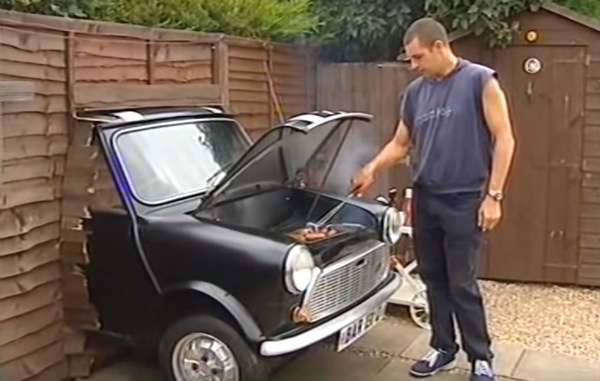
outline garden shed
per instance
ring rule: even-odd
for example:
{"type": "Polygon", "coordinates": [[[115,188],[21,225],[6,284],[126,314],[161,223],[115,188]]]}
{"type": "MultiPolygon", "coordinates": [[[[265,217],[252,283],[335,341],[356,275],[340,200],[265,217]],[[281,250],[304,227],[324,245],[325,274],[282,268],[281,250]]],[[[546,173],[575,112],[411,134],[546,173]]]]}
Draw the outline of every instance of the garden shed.
{"type": "Polygon", "coordinates": [[[490,236],[484,269],[484,276],[495,279],[533,281],[587,285],[600,285],[600,21],[587,18],[568,9],[550,3],[535,12],[526,12],[517,16],[521,30],[509,47],[490,50],[483,39],[468,33],[455,37],[454,44],[459,54],[472,60],[486,64],[496,69],[509,98],[517,141],[517,151],[505,202],[505,218],[499,229],[490,236]]]}
{"type": "Polygon", "coordinates": [[[89,299],[84,268],[88,261],[86,221],[90,208],[114,205],[120,203],[98,148],[90,144],[91,131],[88,125],[75,117],[90,108],[169,105],[217,105],[235,114],[253,139],[285,116],[314,108],[314,62],[311,50],[298,46],[275,44],[223,35],[148,28],[120,24],[83,21],[5,11],[0,11],[0,129],[2,139],[0,185],[0,379],[17,380],[54,381],[88,375],[96,359],[100,360],[108,347],[95,345],[94,335],[85,335],[98,329],[99,319],[89,299]]]}
{"type": "MultiPolygon", "coordinates": [[[[589,285],[600,285],[600,23],[558,5],[547,3],[537,10],[524,12],[513,18],[520,22],[520,31],[509,46],[490,48],[486,38],[470,33],[462,33],[451,36],[453,46],[459,55],[474,62],[483,63],[497,70],[510,102],[512,120],[517,140],[517,151],[508,186],[506,199],[503,203],[504,218],[498,229],[489,234],[480,277],[490,279],[589,285]]],[[[363,63],[319,63],[317,73],[317,106],[358,110],[373,113],[382,144],[392,136],[398,119],[399,101],[406,86],[415,76],[404,62],[363,63]]],[[[401,166],[385,179],[387,185],[402,187],[410,184],[406,166],[401,166]]]]}

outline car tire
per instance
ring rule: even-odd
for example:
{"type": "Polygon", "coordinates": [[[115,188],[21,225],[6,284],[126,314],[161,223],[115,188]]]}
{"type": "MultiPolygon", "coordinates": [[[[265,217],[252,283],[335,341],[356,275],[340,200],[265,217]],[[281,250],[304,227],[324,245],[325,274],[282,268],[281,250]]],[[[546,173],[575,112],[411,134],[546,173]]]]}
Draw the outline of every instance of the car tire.
{"type": "Polygon", "coordinates": [[[230,355],[237,367],[237,371],[222,370],[230,375],[238,374],[229,379],[240,381],[266,381],[268,376],[266,368],[263,362],[235,328],[226,322],[209,315],[194,315],[182,319],[169,326],[162,337],[159,346],[159,360],[162,371],[168,381],[187,381],[186,372],[198,372],[205,373],[217,369],[226,368],[226,366],[211,368],[210,364],[215,364],[214,360],[221,365],[225,363],[231,364],[230,355]],[[226,360],[220,362],[214,351],[206,354],[192,350],[192,354],[200,354],[202,358],[191,360],[187,358],[183,361],[182,357],[195,357],[193,356],[183,356],[182,349],[187,345],[192,346],[195,339],[197,343],[208,343],[212,341],[216,347],[221,346],[218,354],[226,360]]]}

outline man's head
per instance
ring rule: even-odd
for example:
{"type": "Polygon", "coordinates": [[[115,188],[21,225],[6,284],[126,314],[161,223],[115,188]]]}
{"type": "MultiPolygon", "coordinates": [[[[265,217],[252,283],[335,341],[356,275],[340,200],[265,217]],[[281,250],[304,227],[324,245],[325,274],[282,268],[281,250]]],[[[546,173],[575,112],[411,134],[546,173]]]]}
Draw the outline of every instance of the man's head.
{"type": "Polygon", "coordinates": [[[452,60],[453,54],[450,48],[448,35],[443,25],[431,18],[421,18],[410,25],[405,34],[404,39],[404,45],[407,57],[410,61],[411,69],[415,70],[423,75],[431,77],[437,77],[442,76],[448,72],[449,65],[452,65],[452,60]]]}

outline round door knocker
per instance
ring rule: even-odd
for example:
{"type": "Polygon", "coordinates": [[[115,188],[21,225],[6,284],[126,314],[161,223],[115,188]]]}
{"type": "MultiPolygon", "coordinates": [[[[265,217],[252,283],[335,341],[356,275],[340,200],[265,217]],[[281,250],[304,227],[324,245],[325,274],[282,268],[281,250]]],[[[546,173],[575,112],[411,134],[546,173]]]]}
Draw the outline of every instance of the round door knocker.
{"type": "Polygon", "coordinates": [[[542,68],[542,62],[537,58],[532,57],[527,59],[526,59],[524,63],[524,69],[527,73],[532,74],[537,74],[542,68]]]}

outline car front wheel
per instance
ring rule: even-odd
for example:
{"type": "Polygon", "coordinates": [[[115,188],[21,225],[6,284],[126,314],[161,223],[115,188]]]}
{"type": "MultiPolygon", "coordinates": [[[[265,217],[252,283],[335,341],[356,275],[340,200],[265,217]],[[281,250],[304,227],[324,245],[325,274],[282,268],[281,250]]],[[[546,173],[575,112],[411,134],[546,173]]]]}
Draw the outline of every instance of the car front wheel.
{"type": "Polygon", "coordinates": [[[267,379],[264,366],[256,354],[236,330],[227,323],[214,317],[206,315],[194,315],[177,321],[167,329],[161,340],[159,351],[160,360],[162,369],[169,381],[263,381],[267,379]]]}

